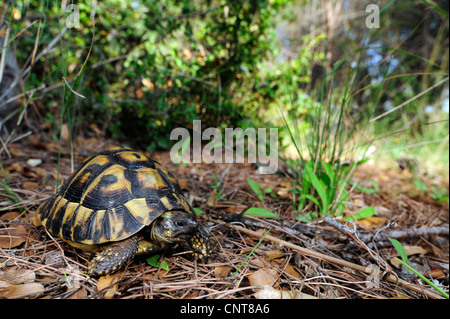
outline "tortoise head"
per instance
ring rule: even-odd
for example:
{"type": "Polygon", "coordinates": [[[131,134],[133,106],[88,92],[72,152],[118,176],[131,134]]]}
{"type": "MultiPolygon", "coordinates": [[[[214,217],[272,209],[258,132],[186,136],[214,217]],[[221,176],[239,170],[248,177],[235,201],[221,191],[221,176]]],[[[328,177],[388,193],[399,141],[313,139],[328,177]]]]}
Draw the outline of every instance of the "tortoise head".
{"type": "Polygon", "coordinates": [[[209,238],[209,233],[197,220],[194,214],[186,211],[167,211],[154,221],[151,231],[151,238],[157,242],[172,244],[187,241],[192,248],[195,259],[199,260],[206,261],[211,252],[211,246],[209,238]]]}

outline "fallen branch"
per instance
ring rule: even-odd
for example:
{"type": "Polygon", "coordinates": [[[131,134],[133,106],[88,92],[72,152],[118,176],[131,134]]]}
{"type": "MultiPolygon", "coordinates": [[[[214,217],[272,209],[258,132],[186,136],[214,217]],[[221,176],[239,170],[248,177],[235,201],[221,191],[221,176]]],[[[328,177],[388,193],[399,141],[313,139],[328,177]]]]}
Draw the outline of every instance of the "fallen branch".
{"type": "Polygon", "coordinates": [[[393,230],[377,234],[364,234],[360,235],[360,239],[367,243],[375,239],[378,241],[385,241],[389,238],[396,238],[394,239],[403,238],[410,238],[424,236],[440,235],[447,236],[449,235],[449,225],[444,226],[437,226],[425,228],[414,228],[397,230],[393,230]]]}
{"type": "MultiPolygon", "coordinates": [[[[360,240],[366,243],[369,243],[375,239],[378,241],[386,241],[390,238],[410,238],[423,236],[440,235],[449,236],[449,224],[444,226],[437,226],[425,228],[413,228],[398,230],[394,230],[383,232],[378,232],[374,234],[358,234],[360,240]]],[[[344,224],[340,223],[332,218],[328,217],[324,217],[324,221],[338,230],[344,234],[348,235],[344,224]]]]}

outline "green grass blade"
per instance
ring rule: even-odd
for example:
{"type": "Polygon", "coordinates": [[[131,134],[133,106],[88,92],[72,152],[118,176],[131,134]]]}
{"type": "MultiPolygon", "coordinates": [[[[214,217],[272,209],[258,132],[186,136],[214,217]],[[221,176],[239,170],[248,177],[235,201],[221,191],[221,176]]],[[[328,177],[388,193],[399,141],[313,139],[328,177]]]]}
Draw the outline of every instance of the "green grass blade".
{"type": "MultiPolygon", "coordinates": [[[[397,258],[395,259],[399,261],[399,262],[403,264],[406,268],[414,273],[419,277],[425,282],[432,287],[447,299],[449,299],[449,295],[441,289],[435,285],[432,281],[429,280],[413,268],[405,262],[404,261],[397,258]]],[[[390,238],[389,238],[390,240],[392,239],[390,238]]]]}
{"type": "Polygon", "coordinates": [[[276,212],[262,208],[256,207],[252,207],[247,210],[246,210],[244,214],[251,215],[253,215],[263,217],[275,218],[279,216],[278,215],[276,212]]]}
{"type": "Polygon", "coordinates": [[[257,248],[263,241],[267,235],[268,235],[272,228],[272,226],[263,236],[255,246],[252,250],[246,257],[237,269],[233,275],[232,278],[234,278],[238,272],[239,272],[242,267],[247,261],[257,248]]]}

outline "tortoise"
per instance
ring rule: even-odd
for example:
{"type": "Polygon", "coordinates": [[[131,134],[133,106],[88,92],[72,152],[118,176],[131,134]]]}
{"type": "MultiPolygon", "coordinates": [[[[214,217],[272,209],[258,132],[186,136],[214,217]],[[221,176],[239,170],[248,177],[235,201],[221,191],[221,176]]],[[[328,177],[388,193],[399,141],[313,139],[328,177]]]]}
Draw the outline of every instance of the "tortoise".
{"type": "Polygon", "coordinates": [[[46,228],[51,234],[59,237],[76,248],[95,253],[88,266],[88,274],[95,276],[108,275],[118,270],[136,255],[153,253],[170,248],[181,242],[187,242],[193,251],[193,256],[197,260],[206,262],[211,252],[209,233],[198,221],[195,212],[184,196],[176,179],[166,168],[156,161],[139,152],[134,151],[129,147],[111,146],[106,149],[83,161],[73,174],[61,187],[58,191],[38,208],[36,214],[36,223],[46,228]]]}

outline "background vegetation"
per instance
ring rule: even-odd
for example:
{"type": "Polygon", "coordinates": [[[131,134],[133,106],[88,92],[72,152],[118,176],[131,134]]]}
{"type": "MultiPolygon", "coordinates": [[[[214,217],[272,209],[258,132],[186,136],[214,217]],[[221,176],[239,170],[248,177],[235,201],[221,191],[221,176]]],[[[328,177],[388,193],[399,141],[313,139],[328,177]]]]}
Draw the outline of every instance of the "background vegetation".
{"type": "Polygon", "coordinates": [[[449,17],[448,0],[206,0],[118,0],[100,1],[2,0],[0,10],[0,298],[264,298],[448,298],[449,204],[448,190],[449,132],[449,17]],[[54,237],[46,241],[36,238],[35,212],[38,205],[49,198],[81,161],[111,143],[125,144],[146,152],[167,167],[177,178],[202,223],[209,229],[214,252],[207,263],[193,263],[182,244],[145,260],[135,259],[114,275],[92,278],[85,272],[89,254],[73,248],[54,237]],[[193,120],[202,120],[202,128],[278,128],[279,170],[274,174],[257,174],[265,168],[257,164],[172,163],[168,151],[174,142],[168,137],[174,128],[183,127],[193,131],[193,120]],[[379,10],[379,27],[371,28],[374,13],[366,10],[375,1],[379,10]]]}
{"type": "Polygon", "coordinates": [[[448,171],[448,1],[379,1],[381,28],[368,28],[366,7],[371,1],[293,1],[289,0],[183,1],[112,1],[74,2],[79,12],[73,10],[68,1],[4,1],[2,19],[9,27],[9,46],[14,47],[23,76],[22,88],[26,94],[21,101],[20,122],[38,133],[43,120],[55,139],[60,139],[63,127],[68,126],[70,143],[76,137],[87,137],[93,128],[133,146],[149,150],[171,148],[169,134],[174,127],[192,128],[192,120],[201,118],[203,127],[278,127],[282,157],[295,179],[293,191],[303,195],[293,203],[300,211],[313,196],[320,211],[329,211],[329,206],[320,208],[323,202],[334,203],[333,210],[345,199],[349,174],[355,170],[341,164],[347,160],[361,161],[370,149],[372,160],[382,160],[389,165],[398,161],[412,163],[415,171],[424,170],[447,178],[448,171]],[[321,195],[315,178],[333,191],[328,199],[321,195]],[[79,25],[68,26],[74,15],[79,13],[79,25]]]}

